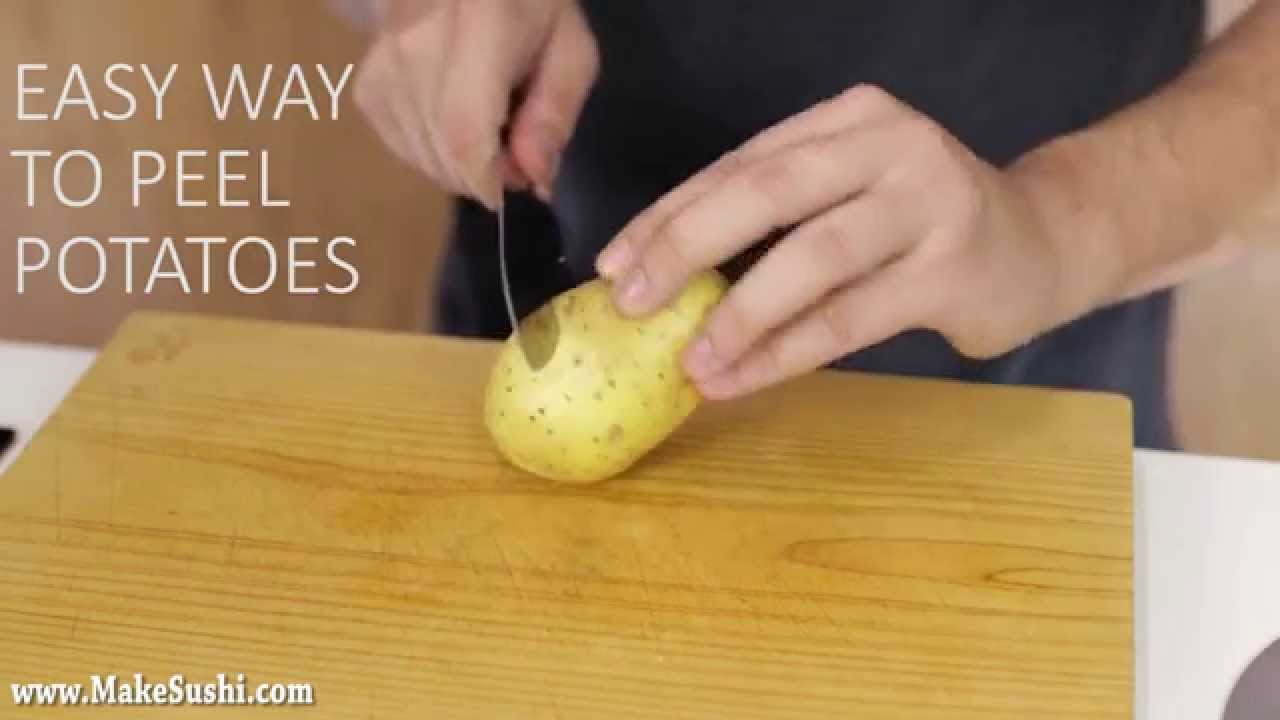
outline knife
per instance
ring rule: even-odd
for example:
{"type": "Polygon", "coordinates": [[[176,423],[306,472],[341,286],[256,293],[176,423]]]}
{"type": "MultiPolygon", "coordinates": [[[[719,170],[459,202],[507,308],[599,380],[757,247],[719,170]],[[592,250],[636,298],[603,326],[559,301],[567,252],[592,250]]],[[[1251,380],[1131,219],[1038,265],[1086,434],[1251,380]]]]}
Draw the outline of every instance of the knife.
{"type": "MultiPolygon", "coordinates": [[[[506,242],[506,202],[504,197],[500,202],[497,209],[499,269],[501,286],[511,331],[519,341],[519,321],[515,309],[508,265],[506,242]]],[[[526,361],[528,353],[526,349],[526,361]]]]}
{"type": "Polygon", "coordinates": [[[518,316],[515,305],[507,252],[506,203],[505,199],[497,207],[499,271],[503,297],[511,329],[512,337],[519,346],[526,364],[535,372],[543,369],[555,353],[560,333],[559,322],[553,307],[549,302],[522,320],[518,316]]]}
{"type": "MultiPolygon", "coordinates": [[[[550,310],[536,312],[522,324],[516,312],[508,264],[506,244],[506,202],[505,189],[496,209],[498,227],[499,269],[503,295],[512,335],[522,349],[525,360],[532,369],[539,370],[548,362],[558,342],[558,326],[550,310]]],[[[510,131],[510,122],[506,122],[500,129],[499,145],[504,151],[509,147],[510,131]]],[[[518,107],[523,100],[524,88],[517,88],[512,95],[510,107],[518,107]]],[[[402,66],[402,77],[411,77],[406,68],[407,64],[401,54],[396,55],[402,66]]],[[[343,0],[331,0],[340,5],[343,0]]],[[[424,121],[421,127],[428,127],[424,121]]]]}
{"type": "MultiPolygon", "coordinates": [[[[506,201],[504,192],[497,209],[499,271],[503,297],[513,338],[520,347],[526,363],[535,372],[540,370],[550,361],[558,344],[559,325],[550,302],[521,321],[515,307],[507,249],[506,201]]],[[[509,145],[510,123],[500,130],[500,144],[505,150],[509,145]]],[[[513,106],[518,105],[519,97],[513,99],[513,106]]]]}

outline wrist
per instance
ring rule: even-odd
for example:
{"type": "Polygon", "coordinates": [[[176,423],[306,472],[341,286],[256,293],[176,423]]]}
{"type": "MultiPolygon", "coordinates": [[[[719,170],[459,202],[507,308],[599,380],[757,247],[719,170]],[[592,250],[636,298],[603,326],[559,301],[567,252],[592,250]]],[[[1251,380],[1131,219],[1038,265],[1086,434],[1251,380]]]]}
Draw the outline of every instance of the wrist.
{"type": "Polygon", "coordinates": [[[1054,140],[1025,155],[1010,167],[1006,174],[1025,202],[1032,226],[1029,231],[1037,234],[1058,271],[1058,304],[1066,321],[1122,300],[1130,273],[1131,259],[1127,258],[1122,218],[1113,199],[1100,192],[1099,173],[1104,166],[1095,159],[1096,152],[1083,135],[1070,135],[1054,140]]]}

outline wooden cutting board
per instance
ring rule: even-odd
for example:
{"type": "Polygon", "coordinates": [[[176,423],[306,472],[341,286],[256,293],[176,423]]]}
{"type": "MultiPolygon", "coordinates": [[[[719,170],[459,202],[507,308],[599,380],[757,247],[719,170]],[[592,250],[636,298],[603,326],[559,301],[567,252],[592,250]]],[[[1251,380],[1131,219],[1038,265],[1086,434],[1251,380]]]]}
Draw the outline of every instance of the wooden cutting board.
{"type": "MultiPolygon", "coordinates": [[[[312,683],[314,707],[218,709],[210,716],[338,718],[696,718],[1130,719],[1133,692],[1131,419],[1127,401],[1109,396],[823,373],[738,403],[704,407],[676,436],[627,476],[595,488],[554,488],[500,462],[478,422],[481,391],[494,350],[489,344],[168,315],[139,315],[127,324],[0,486],[0,682],[87,682],[94,673],[165,682],[177,672],[193,683],[244,672],[247,683],[312,683]]],[[[92,717],[138,717],[139,708],[95,708],[92,717]]]]}

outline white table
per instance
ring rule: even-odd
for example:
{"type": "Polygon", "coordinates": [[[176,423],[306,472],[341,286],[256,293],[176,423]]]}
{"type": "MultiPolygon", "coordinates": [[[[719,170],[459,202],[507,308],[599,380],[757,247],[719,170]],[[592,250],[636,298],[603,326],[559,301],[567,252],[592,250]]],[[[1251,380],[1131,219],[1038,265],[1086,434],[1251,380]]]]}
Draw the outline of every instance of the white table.
{"type": "MultiPolygon", "coordinates": [[[[1219,720],[1231,689],[1248,663],[1280,635],[1280,465],[1140,451],[1135,454],[1136,494],[1137,720],[1219,720]]],[[[0,376],[4,383],[0,401],[0,425],[17,426],[24,444],[92,362],[93,353],[84,350],[0,343],[0,376]]]]}
{"type": "Polygon", "coordinates": [[[17,446],[0,459],[0,474],[7,470],[20,448],[25,446],[35,432],[93,361],[95,353],[85,349],[13,343],[0,341],[0,426],[17,428],[18,432],[17,446]]]}

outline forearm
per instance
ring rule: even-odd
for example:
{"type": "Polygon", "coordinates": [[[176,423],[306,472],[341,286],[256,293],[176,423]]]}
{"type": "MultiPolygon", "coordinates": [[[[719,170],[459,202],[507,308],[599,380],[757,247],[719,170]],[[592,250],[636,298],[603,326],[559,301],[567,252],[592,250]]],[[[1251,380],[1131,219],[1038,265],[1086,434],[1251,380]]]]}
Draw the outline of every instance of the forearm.
{"type": "Polygon", "coordinates": [[[1044,223],[1070,262],[1082,263],[1088,288],[1077,289],[1079,295],[1105,304],[1181,283],[1212,264],[1257,242],[1280,238],[1280,3],[1264,3],[1252,11],[1210,47],[1190,70],[1164,90],[1091,128],[1049,144],[1026,156],[1010,172],[1023,181],[1040,210],[1044,223]]]}

